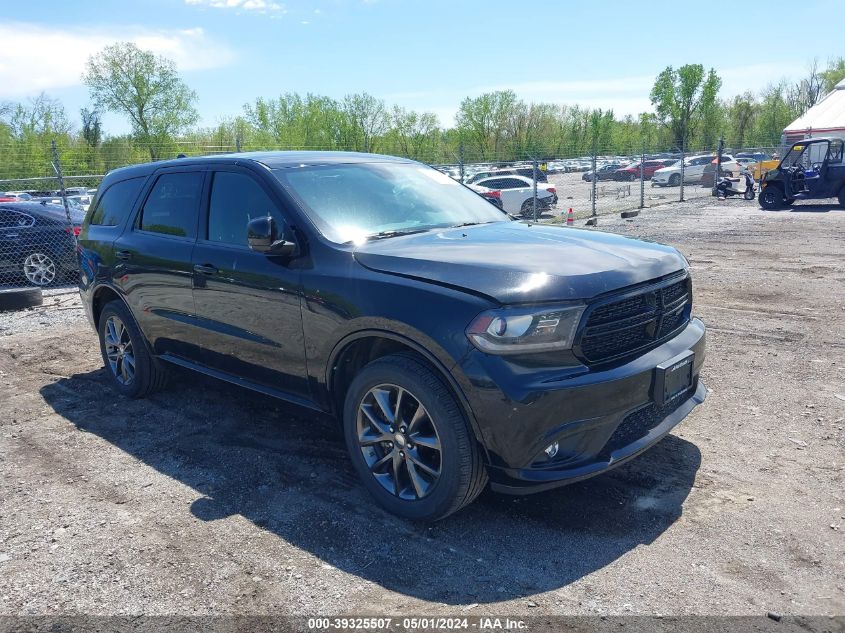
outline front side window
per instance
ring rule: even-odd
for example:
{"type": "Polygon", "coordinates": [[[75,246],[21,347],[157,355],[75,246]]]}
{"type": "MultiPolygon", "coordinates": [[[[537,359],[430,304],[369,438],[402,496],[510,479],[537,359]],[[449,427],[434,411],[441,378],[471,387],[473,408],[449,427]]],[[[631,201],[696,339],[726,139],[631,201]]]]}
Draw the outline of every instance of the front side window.
{"type": "Polygon", "coordinates": [[[483,198],[436,170],[416,163],[374,162],[333,165],[282,168],[273,170],[274,175],[292,196],[298,200],[312,221],[328,239],[340,243],[361,241],[371,237],[399,232],[413,232],[472,223],[509,221],[507,215],[483,198]]]}
{"type": "Polygon", "coordinates": [[[246,174],[220,171],[214,174],[210,198],[207,239],[211,241],[237,245],[247,246],[247,225],[250,220],[260,217],[272,216],[278,223],[281,219],[274,203],[256,181],[246,174]]]}
{"type": "Polygon", "coordinates": [[[147,199],[141,212],[139,228],[145,231],[181,237],[192,238],[196,237],[196,230],[199,204],[203,181],[204,172],[180,172],[163,174],[158,178],[147,199]]]}

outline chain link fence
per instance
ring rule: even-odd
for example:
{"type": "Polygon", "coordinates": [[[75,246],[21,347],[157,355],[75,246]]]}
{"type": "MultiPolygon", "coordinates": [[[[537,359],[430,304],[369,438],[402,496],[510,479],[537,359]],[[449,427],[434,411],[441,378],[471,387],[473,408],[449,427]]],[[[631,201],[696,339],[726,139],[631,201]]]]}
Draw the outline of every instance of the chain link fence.
{"type": "MultiPolygon", "coordinates": [[[[555,155],[510,154],[474,155],[461,146],[451,162],[444,163],[442,157],[417,153],[413,158],[430,164],[458,181],[475,188],[514,216],[541,222],[566,222],[571,208],[573,218],[579,220],[614,213],[626,212],[713,195],[714,172],[737,177],[743,165],[752,167],[777,155],[778,147],[727,148],[722,152],[705,148],[691,148],[675,152],[643,151],[621,155],[597,148],[588,154],[565,152],[555,155]]],[[[73,286],[77,280],[76,237],[104,173],[85,172],[85,162],[69,161],[68,173],[63,173],[60,153],[53,144],[15,166],[16,172],[33,174],[27,177],[0,179],[0,288],[73,286]]],[[[243,151],[293,148],[253,147],[236,144],[181,146],[184,155],[207,155],[243,151]]],[[[111,167],[141,162],[150,158],[141,152],[108,158],[111,167]]]]}

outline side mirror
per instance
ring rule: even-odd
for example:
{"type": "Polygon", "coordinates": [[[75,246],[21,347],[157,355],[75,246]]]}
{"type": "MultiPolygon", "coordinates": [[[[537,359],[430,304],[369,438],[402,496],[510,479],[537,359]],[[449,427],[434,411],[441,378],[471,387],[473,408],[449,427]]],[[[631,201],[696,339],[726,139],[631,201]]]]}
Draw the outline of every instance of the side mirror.
{"type": "Polygon", "coordinates": [[[283,239],[278,239],[279,232],[272,217],[268,216],[266,217],[256,218],[248,222],[247,227],[247,238],[250,249],[267,255],[280,256],[289,256],[293,255],[296,249],[296,244],[291,241],[287,241],[283,239]]]}

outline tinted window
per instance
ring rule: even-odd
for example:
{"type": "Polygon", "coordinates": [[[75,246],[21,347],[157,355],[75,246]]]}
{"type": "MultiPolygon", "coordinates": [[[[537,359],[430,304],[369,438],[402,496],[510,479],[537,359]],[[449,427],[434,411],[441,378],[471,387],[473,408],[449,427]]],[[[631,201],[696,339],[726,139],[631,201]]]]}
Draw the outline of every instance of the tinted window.
{"type": "Polygon", "coordinates": [[[520,180],[514,179],[502,179],[501,189],[513,189],[518,188],[529,187],[530,185],[520,180]]]}
{"type": "Polygon", "coordinates": [[[227,172],[217,172],[214,176],[209,209],[208,232],[208,240],[247,246],[247,223],[252,219],[259,217],[272,216],[278,221],[280,220],[276,207],[258,183],[246,174],[227,172]]]}
{"type": "Polygon", "coordinates": [[[90,224],[95,225],[115,226],[122,224],[130,212],[146,178],[141,177],[118,182],[109,187],[100,198],[91,216],[90,224]]]}
{"type": "Polygon", "coordinates": [[[189,238],[195,238],[199,203],[203,180],[203,172],[166,173],[158,178],[145,203],[141,213],[140,230],[189,238]]]}

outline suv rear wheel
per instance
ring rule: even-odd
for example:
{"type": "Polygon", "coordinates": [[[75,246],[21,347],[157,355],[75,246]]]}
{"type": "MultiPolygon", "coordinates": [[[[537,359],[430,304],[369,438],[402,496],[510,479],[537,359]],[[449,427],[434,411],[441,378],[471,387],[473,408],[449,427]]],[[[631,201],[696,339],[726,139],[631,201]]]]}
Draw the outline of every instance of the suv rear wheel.
{"type": "Polygon", "coordinates": [[[102,355],[105,367],[114,388],[127,397],[138,398],[146,396],[162,388],[166,381],[166,370],[160,361],[156,359],[150,354],[147,342],[126,306],[120,300],[114,300],[105,305],[100,315],[98,331],[102,355]]]}
{"type": "Polygon", "coordinates": [[[472,502],[484,488],[487,478],[480,449],[454,397],[438,376],[425,363],[410,355],[398,354],[378,359],[365,366],[353,381],[346,395],[343,418],[344,434],[353,465],[365,487],[378,504],[390,512],[407,519],[431,521],[443,518],[472,502]]]}
{"type": "Polygon", "coordinates": [[[845,208],[845,187],[843,187],[840,191],[838,195],[838,201],[840,206],[844,208],[845,208]]]}

